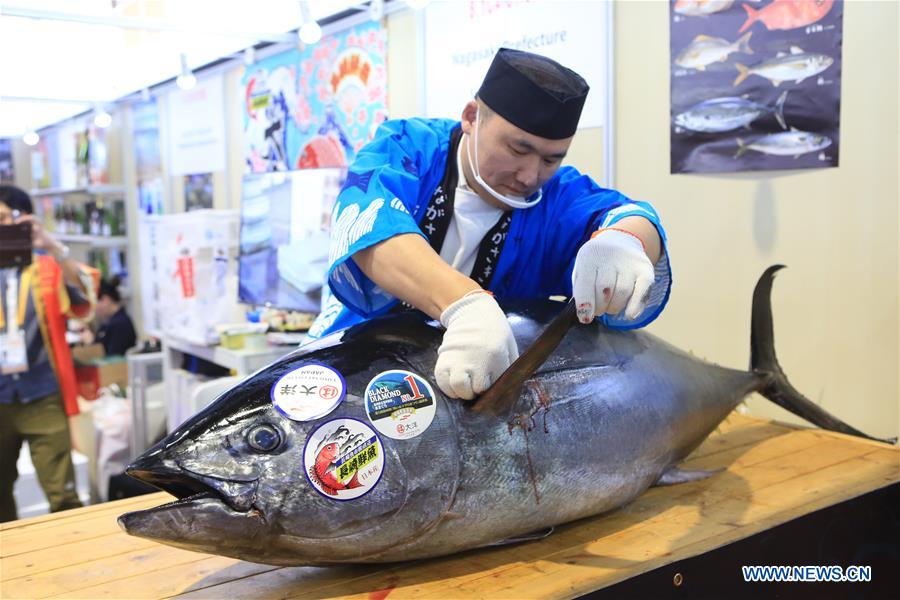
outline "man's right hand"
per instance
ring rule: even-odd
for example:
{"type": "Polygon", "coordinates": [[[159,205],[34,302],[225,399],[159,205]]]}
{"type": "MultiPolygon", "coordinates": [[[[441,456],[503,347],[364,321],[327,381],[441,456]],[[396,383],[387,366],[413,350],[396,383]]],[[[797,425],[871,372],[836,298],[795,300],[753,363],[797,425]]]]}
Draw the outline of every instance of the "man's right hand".
{"type": "Polygon", "coordinates": [[[518,356],[518,349],[511,329],[501,308],[489,293],[478,290],[467,294],[447,307],[441,315],[440,321],[446,329],[442,343],[438,350],[438,357],[435,368],[435,380],[443,392],[449,396],[470,400],[490,387],[518,356]]]}

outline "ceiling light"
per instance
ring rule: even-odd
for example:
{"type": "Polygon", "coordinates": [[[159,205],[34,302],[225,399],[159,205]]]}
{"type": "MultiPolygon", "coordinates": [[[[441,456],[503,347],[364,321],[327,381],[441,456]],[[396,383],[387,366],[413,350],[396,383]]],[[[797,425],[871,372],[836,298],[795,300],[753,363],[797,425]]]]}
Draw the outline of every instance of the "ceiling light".
{"type": "Polygon", "coordinates": [[[40,136],[33,130],[28,130],[23,136],[23,141],[26,145],[31,146],[37,145],[40,140],[40,136]]]}
{"type": "Polygon", "coordinates": [[[299,39],[305,44],[310,45],[315,44],[321,40],[322,36],[322,31],[319,25],[311,16],[308,4],[305,0],[300,2],[301,16],[301,20],[302,24],[298,32],[299,39]]]}
{"type": "Polygon", "coordinates": [[[183,90],[191,90],[196,84],[196,78],[188,66],[186,56],[183,52],[180,56],[181,70],[179,75],[176,80],[176,84],[183,90]]]}
{"type": "Polygon", "coordinates": [[[299,37],[301,41],[308,45],[312,45],[321,40],[322,34],[321,28],[316,21],[303,23],[299,31],[299,37]]]}
{"type": "Polygon", "coordinates": [[[112,122],[112,117],[101,105],[97,105],[95,108],[93,120],[95,126],[99,128],[104,129],[110,126],[112,122]]]}
{"type": "Polygon", "coordinates": [[[430,0],[406,0],[406,4],[412,9],[417,10],[424,8],[428,4],[430,0]]]}

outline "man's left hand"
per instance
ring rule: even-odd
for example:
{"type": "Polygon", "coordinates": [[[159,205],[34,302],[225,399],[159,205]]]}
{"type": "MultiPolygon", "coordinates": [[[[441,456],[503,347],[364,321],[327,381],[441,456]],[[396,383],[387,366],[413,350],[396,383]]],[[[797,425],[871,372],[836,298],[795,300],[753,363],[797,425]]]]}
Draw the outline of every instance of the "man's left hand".
{"type": "Polygon", "coordinates": [[[654,280],[654,266],[645,252],[643,242],[635,235],[618,229],[602,229],[581,247],[576,257],[573,274],[573,292],[579,320],[586,324],[591,322],[595,316],[606,313],[614,315],[624,311],[625,319],[634,320],[645,310],[646,296],[654,280]]]}
{"type": "Polygon", "coordinates": [[[34,248],[45,250],[53,254],[57,254],[60,249],[60,244],[46,231],[38,218],[32,214],[26,214],[17,219],[16,223],[30,223],[32,230],[32,244],[34,248]]]}

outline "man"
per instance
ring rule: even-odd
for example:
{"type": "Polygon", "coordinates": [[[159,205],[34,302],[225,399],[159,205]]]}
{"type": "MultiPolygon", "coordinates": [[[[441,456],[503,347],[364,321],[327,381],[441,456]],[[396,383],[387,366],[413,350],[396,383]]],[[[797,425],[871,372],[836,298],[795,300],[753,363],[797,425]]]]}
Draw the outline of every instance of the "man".
{"type": "Polygon", "coordinates": [[[13,490],[17,475],[16,462],[23,441],[27,440],[38,479],[47,497],[51,512],[81,506],[76,492],[71,450],[70,426],[67,418],[78,414],[76,384],[71,355],[65,337],[67,318],[89,318],[93,305],[92,297],[99,278],[97,271],[79,265],[68,256],[68,248],[52,238],[34,216],[32,202],[27,193],[14,186],[0,185],[0,224],[30,223],[32,228],[33,262],[28,267],[4,269],[0,277],[0,333],[3,337],[2,368],[0,372],[0,522],[17,519],[13,490]]]}
{"type": "Polygon", "coordinates": [[[551,295],[574,296],[582,324],[598,316],[608,327],[635,328],[651,322],[665,306],[671,284],[664,234],[655,211],[646,203],[631,201],[616,191],[603,189],[573,168],[560,166],[573,138],[589,87],[578,74],[545,57],[503,48],[496,54],[475,100],[466,103],[460,123],[440,119],[387,121],[358,155],[334,207],[328,281],[331,292],[309,334],[312,339],[391,310],[400,300],[439,320],[446,329],[434,372],[437,384],[447,395],[470,400],[488,388],[519,354],[511,329],[495,298],[545,298],[551,295]]]}
{"type": "Polygon", "coordinates": [[[121,296],[118,289],[118,277],[111,280],[101,279],[96,308],[96,316],[101,323],[96,336],[96,341],[103,344],[105,356],[124,355],[125,351],[135,346],[136,342],[136,333],[132,320],[121,303],[121,296]]]}

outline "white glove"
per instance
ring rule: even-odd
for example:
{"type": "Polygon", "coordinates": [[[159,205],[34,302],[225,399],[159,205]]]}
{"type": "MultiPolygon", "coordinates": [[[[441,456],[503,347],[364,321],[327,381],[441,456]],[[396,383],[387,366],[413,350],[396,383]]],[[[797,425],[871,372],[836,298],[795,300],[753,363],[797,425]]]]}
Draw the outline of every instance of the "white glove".
{"type": "Polygon", "coordinates": [[[441,323],[446,329],[435,366],[435,380],[443,392],[449,396],[470,400],[490,387],[518,356],[517,345],[505,315],[491,294],[479,291],[465,295],[445,309],[441,316],[441,323]]]}
{"type": "Polygon", "coordinates": [[[607,313],[615,315],[625,310],[625,318],[631,320],[636,318],[645,310],[646,296],[654,280],[654,266],[644,251],[643,244],[637,236],[614,229],[602,229],[579,249],[573,271],[573,292],[579,320],[583,323],[590,323],[595,316],[607,313]]]}

